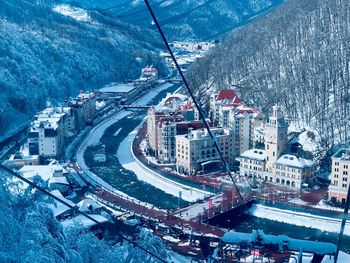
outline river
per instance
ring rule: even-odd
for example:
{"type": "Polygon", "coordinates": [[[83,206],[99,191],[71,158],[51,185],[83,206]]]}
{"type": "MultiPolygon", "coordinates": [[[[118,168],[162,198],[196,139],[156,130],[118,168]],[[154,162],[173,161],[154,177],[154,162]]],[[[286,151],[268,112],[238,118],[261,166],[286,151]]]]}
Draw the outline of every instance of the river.
{"type": "MultiPolygon", "coordinates": [[[[175,209],[178,205],[178,198],[172,195],[168,194],[148,183],[138,180],[137,176],[131,171],[124,169],[120,164],[115,155],[119,145],[142,121],[146,114],[146,110],[138,110],[123,118],[106,129],[106,130],[100,141],[106,146],[106,162],[102,163],[95,162],[93,159],[93,154],[97,146],[88,147],[84,156],[86,163],[94,173],[115,188],[137,199],[154,205],[160,208],[167,209],[175,209]]],[[[263,230],[265,233],[274,235],[283,234],[294,238],[337,243],[337,234],[289,224],[276,222],[266,219],[254,217],[247,214],[238,214],[231,218],[228,218],[216,224],[216,226],[230,229],[241,232],[250,232],[257,228],[263,230]]],[[[156,104],[169,92],[174,91],[179,87],[175,85],[161,92],[154,98],[150,104],[156,104]]],[[[350,236],[344,236],[342,250],[346,252],[350,252],[350,236]]],[[[181,206],[189,204],[181,199],[181,206]]]]}

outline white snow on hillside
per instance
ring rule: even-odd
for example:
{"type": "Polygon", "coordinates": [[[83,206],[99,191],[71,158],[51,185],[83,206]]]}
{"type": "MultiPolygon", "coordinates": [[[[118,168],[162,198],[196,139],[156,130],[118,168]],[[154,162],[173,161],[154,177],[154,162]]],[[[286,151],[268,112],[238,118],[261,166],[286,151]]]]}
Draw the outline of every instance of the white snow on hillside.
{"type": "Polygon", "coordinates": [[[293,143],[297,142],[301,144],[303,148],[303,150],[308,151],[314,153],[318,151],[319,149],[320,141],[320,137],[317,131],[314,129],[306,125],[294,123],[295,122],[291,122],[289,125],[288,130],[289,133],[293,132],[300,133],[294,137],[291,142],[292,143],[293,143]]]}
{"type": "Polygon", "coordinates": [[[53,7],[53,11],[54,11],[65,16],[71,17],[72,18],[78,21],[86,22],[91,21],[91,18],[87,11],[81,8],[74,7],[66,4],[60,4],[62,5],[57,5],[53,7]]]}

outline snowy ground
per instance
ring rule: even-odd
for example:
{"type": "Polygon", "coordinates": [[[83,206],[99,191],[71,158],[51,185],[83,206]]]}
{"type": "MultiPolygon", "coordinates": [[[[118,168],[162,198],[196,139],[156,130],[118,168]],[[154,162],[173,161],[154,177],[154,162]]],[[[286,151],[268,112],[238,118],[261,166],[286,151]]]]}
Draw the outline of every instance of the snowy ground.
{"type": "Polygon", "coordinates": [[[178,197],[181,190],[183,199],[191,202],[203,199],[211,194],[210,193],[175,182],[160,175],[146,167],[140,162],[135,157],[132,152],[132,143],[136,135],[137,131],[139,128],[138,126],[134,131],[129,134],[129,136],[124,139],[119,146],[117,153],[117,157],[121,165],[126,169],[133,171],[137,175],[138,179],[146,182],[174,196],[178,197]]]}
{"type": "MultiPolygon", "coordinates": [[[[263,218],[268,219],[274,221],[286,223],[304,227],[318,229],[322,231],[332,232],[337,233],[340,231],[341,220],[327,217],[319,216],[307,213],[293,211],[264,206],[259,204],[253,205],[249,212],[252,215],[259,218],[263,218]]],[[[346,235],[350,235],[350,225],[349,221],[346,225],[344,233],[346,235]]]]}
{"type": "Polygon", "coordinates": [[[332,206],[325,203],[324,200],[322,200],[315,206],[313,207],[327,210],[342,212],[344,211],[344,209],[332,206]]]}
{"type": "MultiPolygon", "coordinates": [[[[186,220],[196,219],[198,215],[209,209],[209,201],[207,201],[203,203],[197,203],[195,204],[179,210],[175,213],[178,216],[186,220]]],[[[222,194],[220,194],[216,196],[211,198],[212,202],[212,208],[218,207],[221,203],[222,199],[222,194]]]]}

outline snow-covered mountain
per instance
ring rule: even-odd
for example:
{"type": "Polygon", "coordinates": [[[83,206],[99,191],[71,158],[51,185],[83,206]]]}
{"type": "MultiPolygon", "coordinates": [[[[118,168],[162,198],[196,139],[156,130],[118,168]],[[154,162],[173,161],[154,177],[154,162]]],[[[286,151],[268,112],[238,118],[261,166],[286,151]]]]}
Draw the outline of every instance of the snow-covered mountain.
{"type": "Polygon", "coordinates": [[[0,138],[8,131],[28,119],[39,109],[43,108],[48,100],[54,103],[62,101],[64,97],[76,96],[81,89],[88,90],[98,88],[111,81],[121,81],[125,79],[139,77],[140,69],[147,64],[153,64],[164,74],[164,68],[159,58],[157,49],[162,47],[152,32],[146,29],[142,30],[134,26],[128,25],[114,18],[95,11],[86,10],[72,6],[63,5],[58,1],[16,0],[2,0],[0,6],[0,138]]]}
{"type": "MultiPolygon", "coordinates": [[[[96,89],[109,82],[138,77],[140,68],[148,64],[152,64],[159,68],[161,75],[165,70],[162,61],[158,56],[158,49],[164,48],[156,31],[143,1],[108,0],[2,0],[0,4],[0,91],[0,140],[10,130],[27,120],[32,114],[46,105],[47,101],[54,103],[59,102],[65,97],[74,96],[82,89],[96,89]]],[[[195,38],[208,39],[220,36],[224,33],[279,4],[283,0],[241,0],[237,1],[223,0],[180,1],[170,0],[155,0],[151,2],[168,36],[172,39],[191,39],[195,38]]]]}
{"type": "MultiPolygon", "coordinates": [[[[187,39],[191,39],[195,38],[204,40],[211,39],[222,36],[236,27],[244,24],[254,17],[268,11],[272,8],[283,2],[283,0],[240,0],[236,1],[226,0],[151,0],[150,2],[156,14],[168,37],[172,40],[187,39]]],[[[74,3],[78,3],[85,8],[97,8],[126,22],[145,28],[152,28],[151,19],[143,0],[126,1],[124,0],[111,0],[107,5],[106,1],[96,1],[74,0],[74,3]]]]}
{"type": "Polygon", "coordinates": [[[265,16],[257,19],[252,23],[233,32],[222,45],[217,46],[211,53],[199,63],[193,66],[188,75],[193,87],[199,93],[209,93],[224,87],[234,87],[243,101],[262,110],[267,113],[273,104],[277,103],[282,106],[290,121],[303,127],[310,126],[320,138],[320,144],[327,150],[333,143],[345,143],[350,140],[349,120],[350,112],[350,62],[348,52],[350,45],[349,37],[350,23],[350,2],[345,0],[289,0],[265,16]]]}

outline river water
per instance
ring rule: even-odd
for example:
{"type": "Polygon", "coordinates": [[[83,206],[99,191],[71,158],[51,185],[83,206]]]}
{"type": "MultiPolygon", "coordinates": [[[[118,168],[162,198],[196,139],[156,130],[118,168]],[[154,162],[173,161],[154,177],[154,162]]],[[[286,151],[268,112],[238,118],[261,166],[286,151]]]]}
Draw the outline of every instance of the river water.
{"type": "MultiPolygon", "coordinates": [[[[319,230],[310,228],[303,227],[290,224],[282,223],[263,218],[258,218],[245,213],[240,213],[233,216],[228,216],[223,220],[215,222],[216,223],[212,225],[229,229],[240,232],[250,233],[254,230],[258,229],[263,230],[265,234],[280,235],[286,235],[293,238],[300,239],[315,241],[326,242],[337,244],[338,238],[338,234],[319,230]]],[[[341,248],[341,250],[345,252],[350,253],[350,236],[344,236],[341,248]]]]}
{"type": "MultiPolygon", "coordinates": [[[[137,199],[154,205],[163,209],[174,209],[178,207],[178,198],[163,191],[143,181],[138,180],[137,176],[131,171],[124,169],[120,164],[118,160],[115,156],[119,145],[128,135],[131,132],[140,124],[148,112],[145,110],[137,110],[114,124],[107,129],[101,139],[102,144],[106,145],[106,162],[102,163],[96,162],[93,159],[93,152],[99,148],[97,147],[88,147],[84,155],[85,162],[91,169],[91,171],[115,188],[137,199]]],[[[164,96],[165,98],[167,92],[174,92],[180,85],[174,85],[159,93],[149,104],[152,105],[157,104],[164,96]]],[[[188,201],[180,200],[180,205],[184,206],[188,205],[188,201]]]]}
{"type": "MultiPolygon", "coordinates": [[[[167,193],[145,182],[138,180],[137,176],[131,171],[124,169],[120,164],[115,155],[119,145],[128,135],[132,131],[141,123],[146,114],[146,110],[139,110],[124,118],[108,128],[100,141],[106,146],[106,154],[107,160],[103,163],[98,163],[93,160],[93,155],[94,147],[89,147],[86,151],[84,157],[87,164],[93,172],[115,188],[137,199],[154,205],[160,208],[167,209],[175,209],[178,205],[178,198],[167,193]]],[[[216,222],[216,226],[230,229],[241,232],[250,232],[255,229],[261,229],[267,234],[272,234],[276,235],[281,234],[287,235],[294,238],[318,241],[337,243],[338,234],[292,225],[273,221],[266,219],[258,218],[245,214],[238,214],[231,218],[226,218],[220,222],[216,222]]],[[[150,104],[156,104],[165,96],[167,92],[174,92],[179,86],[173,86],[168,89],[158,94],[150,104]]],[[[350,252],[350,236],[344,236],[342,250],[346,252],[350,252]]],[[[181,199],[181,206],[189,204],[181,199]]]]}

